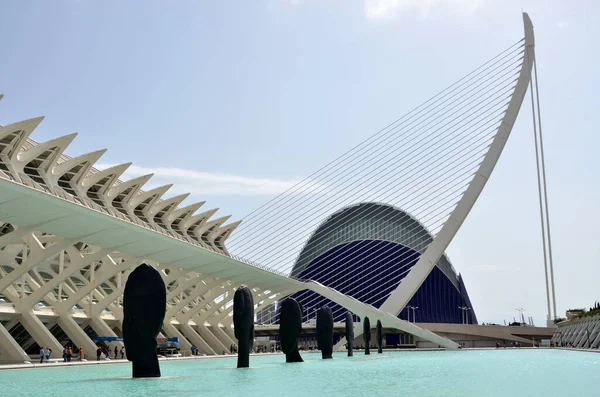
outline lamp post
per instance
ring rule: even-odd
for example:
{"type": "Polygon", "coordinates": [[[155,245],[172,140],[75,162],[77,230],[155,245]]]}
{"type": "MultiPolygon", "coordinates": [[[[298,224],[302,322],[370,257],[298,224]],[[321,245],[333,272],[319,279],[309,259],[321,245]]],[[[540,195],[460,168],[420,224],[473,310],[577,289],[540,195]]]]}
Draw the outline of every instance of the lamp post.
{"type": "Polygon", "coordinates": [[[523,312],[526,310],[519,306],[515,309],[515,310],[519,312],[520,314],[520,321],[521,323],[525,323],[523,315],[523,312]]]}
{"type": "Polygon", "coordinates": [[[470,322],[468,315],[468,311],[472,310],[471,309],[470,307],[466,307],[465,312],[465,320],[466,324],[469,324],[470,322]]]}
{"type": "Polygon", "coordinates": [[[459,306],[458,308],[461,310],[462,314],[461,318],[462,324],[468,324],[469,322],[468,318],[467,311],[471,310],[471,308],[467,306],[459,306]]]}
{"type": "Polygon", "coordinates": [[[410,321],[410,310],[413,310],[413,323],[416,323],[416,313],[415,313],[418,308],[417,306],[407,306],[407,307],[409,310],[409,323],[410,321]]]}

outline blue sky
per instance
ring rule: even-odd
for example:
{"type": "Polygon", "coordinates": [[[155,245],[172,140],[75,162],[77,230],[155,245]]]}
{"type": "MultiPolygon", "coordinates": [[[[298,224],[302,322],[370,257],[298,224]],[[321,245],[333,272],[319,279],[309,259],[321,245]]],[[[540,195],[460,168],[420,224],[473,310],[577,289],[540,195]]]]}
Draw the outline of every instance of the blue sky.
{"type": "MultiPolygon", "coordinates": [[[[102,148],[109,148],[100,163],[114,164],[132,161],[138,168],[131,173],[156,172],[156,183],[176,182],[173,193],[192,191],[187,203],[202,200],[237,219],[447,86],[522,37],[521,10],[529,12],[535,27],[554,245],[556,282],[559,314],[569,307],[588,306],[599,299],[596,280],[600,279],[600,248],[595,225],[600,223],[597,152],[599,145],[598,54],[600,11],[595,1],[578,1],[576,7],[565,1],[417,0],[276,0],[225,2],[177,1],[38,1],[0,2],[0,50],[0,92],[6,94],[0,105],[0,125],[40,115],[47,117],[32,137],[42,141],[75,131],[80,133],[67,152],[72,156],[102,148]]],[[[511,320],[520,304],[540,325],[545,317],[545,300],[530,110],[527,99],[505,150],[486,189],[448,251],[456,269],[463,274],[480,321],[511,320]]]]}

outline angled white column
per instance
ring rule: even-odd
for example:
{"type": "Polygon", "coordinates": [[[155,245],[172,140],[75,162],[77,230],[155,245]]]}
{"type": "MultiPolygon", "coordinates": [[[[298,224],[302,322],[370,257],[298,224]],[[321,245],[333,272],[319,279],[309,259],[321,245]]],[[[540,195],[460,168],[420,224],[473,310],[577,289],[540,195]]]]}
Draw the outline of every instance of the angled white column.
{"type": "Polygon", "coordinates": [[[70,265],[60,273],[56,275],[53,279],[48,281],[33,293],[23,300],[23,305],[28,305],[31,307],[39,302],[45,295],[49,293],[61,283],[86,266],[99,260],[108,253],[104,250],[99,250],[93,254],[83,256],[75,247],[71,246],[65,249],[69,256],[70,260],[70,265]]]}
{"type": "Polygon", "coordinates": [[[11,272],[0,280],[0,290],[4,290],[11,284],[16,281],[22,276],[40,263],[44,259],[59,253],[69,246],[73,245],[74,241],[67,241],[67,240],[55,243],[48,248],[42,247],[34,236],[30,235],[25,244],[23,250],[25,251],[29,248],[29,253],[26,259],[11,272]]]}
{"type": "MultiPolygon", "coordinates": [[[[104,261],[102,259],[102,264],[99,270],[95,275],[95,280],[105,280],[110,278],[117,274],[119,271],[123,271],[136,266],[140,263],[140,258],[130,258],[119,264],[115,263],[110,256],[106,256],[104,261]]],[[[89,281],[86,286],[81,288],[76,291],[65,300],[56,303],[56,308],[63,307],[67,310],[69,310],[76,304],[95,289],[96,289],[99,283],[89,281]]]]}
{"type": "Polygon", "coordinates": [[[187,338],[171,323],[169,322],[167,323],[163,323],[163,332],[169,337],[179,337],[180,343],[180,350],[191,351],[191,344],[187,338]]]}
{"type": "Polygon", "coordinates": [[[57,321],[60,327],[78,347],[82,347],[87,354],[91,354],[96,351],[97,347],[96,343],[91,340],[80,325],[76,322],[72,316],[66,315],[61,315],[57,321]]]}
{"type": "Polygon", "coordinates": [[[30,358],[17,342],[12,337],[7,329],[0,323],[0,363],[20,363],[30,361],[30,358]]]}
{"type": "Polygon", "coordinates": [[[213,355],[217,354],[215,350],[211,345],[210,342],[205,339],[198,333],[187,323],[181,323],[181,328],[184,334],[189,337],[193,344],[198,348],[201,353],[208,355],[213,355]]]}
{"type": "Polygon", "coordinates": [[[50,331],[36,315],[33,310],[28,310],[21,313],[20,317],[21,323],[39,346],[48,347],[52,349],[51,357],[56,358],[62,357],[62,351],[63,347],[53,335],[50,331]]]}

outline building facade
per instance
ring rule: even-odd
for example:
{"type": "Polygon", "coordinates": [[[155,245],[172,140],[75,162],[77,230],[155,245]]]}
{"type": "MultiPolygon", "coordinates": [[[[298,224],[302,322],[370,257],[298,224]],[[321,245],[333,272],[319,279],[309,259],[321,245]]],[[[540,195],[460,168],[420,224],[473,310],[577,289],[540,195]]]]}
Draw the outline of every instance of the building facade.
{"type": "MultiPolygon", "coordinates": [[[[321,223],[304,246],[291,273],[293,277],[304,280],[314,280],[375,307],[380,307],[390,294],[402,281],[424,250],[434,238],[421,223],[402,210],[385,204],[375,203],[360,203],[340,210],[321,223]]],[[[450,261],[444,253],[398,318],[412,322],[433,323],[477,324],[477,318],[461,275],[457,274],[450,261]]],[[[315,318],[315,309],[323,305],[331,306],[335,321],[343,321],[346,310],[333,302],[311,291],[303,291],[291,295],[303,305],[305,323],[315,318]]]]}

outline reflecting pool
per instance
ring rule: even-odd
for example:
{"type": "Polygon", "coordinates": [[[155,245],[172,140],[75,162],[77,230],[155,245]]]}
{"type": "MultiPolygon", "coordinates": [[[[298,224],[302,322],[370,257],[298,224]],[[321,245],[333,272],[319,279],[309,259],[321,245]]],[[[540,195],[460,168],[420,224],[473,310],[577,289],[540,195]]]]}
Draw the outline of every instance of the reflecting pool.
{"type": "Polygon", "coordinates": [[[0,395],[5,396],[180,396],[328,396],[376,396],[439,397],[446,396],[475,397],[538,396],[549,397],[570,396],[577,397],[600,396],[600,354],[540,349],[506,349],[499,350],[388,352],[366,356],[360,352],[349,358],[341,353],[336,353],[333,360],[320,360],[320,354],[303,354],[306,363],[285,364],[283,355],[251,356],[251,368],[236,370],[236,358],[223,358],[171,361],[161,361],[162,379],[131,379],[131,364],[94,365],[0,371],[0,395]]]}

